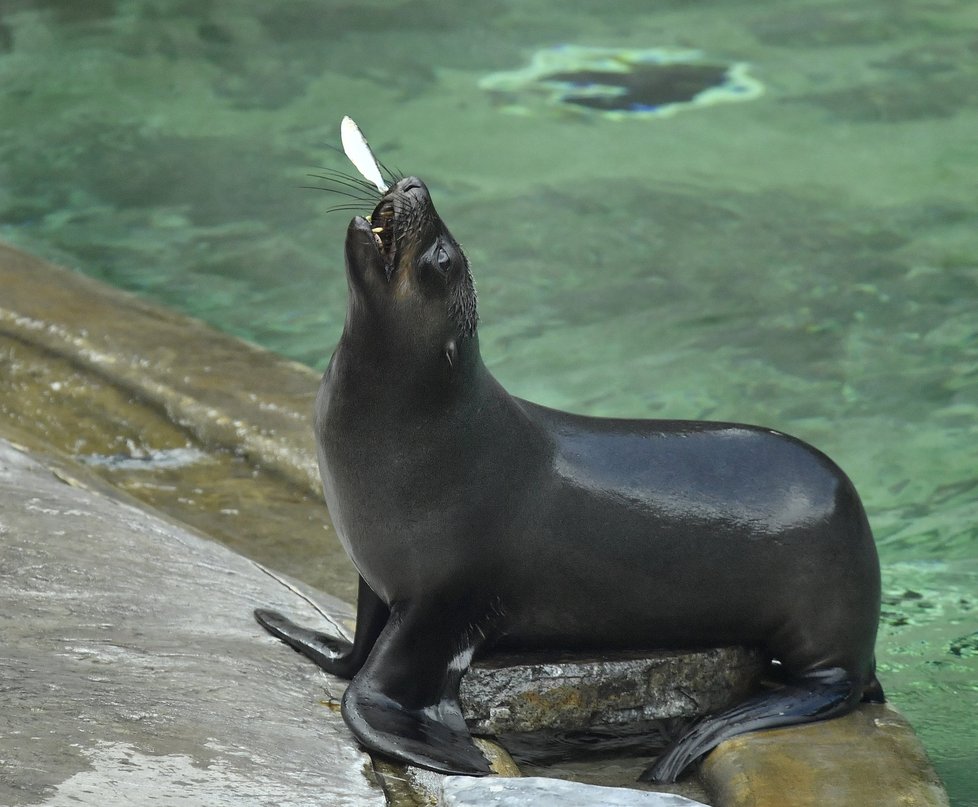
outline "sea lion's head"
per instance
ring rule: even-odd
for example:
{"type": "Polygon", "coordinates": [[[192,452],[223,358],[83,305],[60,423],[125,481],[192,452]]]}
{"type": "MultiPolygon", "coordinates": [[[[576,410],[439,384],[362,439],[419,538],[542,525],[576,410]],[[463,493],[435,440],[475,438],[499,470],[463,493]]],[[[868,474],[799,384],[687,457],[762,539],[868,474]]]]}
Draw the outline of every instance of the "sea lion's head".
{"type": "Polygon", "coordinates": [[[384,194],[369,218],[356,216],[348,227],[345,250],[350,295],[347,328],[367,329],[389,349],[398,353],[402,347],[414,354],[433,356],[454,365],[461,343],[474,337],[477,323],[476,292],[466,256],[437,213],[424,183],[416,177],[407,177],[400,180],[384,194]]]}

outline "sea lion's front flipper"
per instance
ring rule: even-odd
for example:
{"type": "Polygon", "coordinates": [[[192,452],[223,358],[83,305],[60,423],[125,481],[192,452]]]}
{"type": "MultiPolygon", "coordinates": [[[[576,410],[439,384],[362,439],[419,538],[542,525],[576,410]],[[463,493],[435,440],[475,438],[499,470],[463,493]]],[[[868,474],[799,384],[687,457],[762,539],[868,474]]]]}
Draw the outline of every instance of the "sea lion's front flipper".
{"type": "Polygon", "coordinates": [[[389,609],[360,577],[357,606],[356,630],[353,643],[300,626],[277,612],[265,609],[255,609],[254,617],[265,629],[297,651],[311,659],[325,671],[346,679],[352,679],[363,665],[389,617],[389,609]]]}
{"type": "Polygon", "coordinates": [[[810,672],[774,689],[754,696],[739,704],[716,714],[704,717],[659,756],[655,763],[640,776],[640,780],[659,783],[672,783],[691,764],[726,739],[755,730],[813,722],[845,714],[860,700],[862,690],[846,672],[838,667],[810,672]]]}
{"type": "Polygon", "coordinates": [[[395,608],[366,663],[344,694],[342,712],[346,723],[361,742],[370,750],[398,760],[447,774],[485,775],[491,772],[487,761],[474,743],[464,720],[458,700],[458,685],[475,649],[468,641],[470,625],[463,622],[455,610],[429,608],[424,611],[395,608]]]}

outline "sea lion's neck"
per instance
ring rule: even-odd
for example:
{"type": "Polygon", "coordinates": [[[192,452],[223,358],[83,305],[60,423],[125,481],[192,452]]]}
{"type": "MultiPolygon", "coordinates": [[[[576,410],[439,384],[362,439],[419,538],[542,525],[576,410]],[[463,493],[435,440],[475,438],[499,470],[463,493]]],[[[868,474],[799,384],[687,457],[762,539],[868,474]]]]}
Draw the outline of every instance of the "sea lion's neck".
{"type": "Polygon", "coordinates": [[[420,411],[433,412],[457,407],[461,399],[478,395],[491,377],[482,359],[477,334],[449,338],[422,351],[393,336],[389,339],[379,338],[377,333],[361,334],[356,329],[346,328],[341,338],[327,372],[326,383],[358,407],[371,406],[404,408],[406,401],[414,402],[420,411]]]}

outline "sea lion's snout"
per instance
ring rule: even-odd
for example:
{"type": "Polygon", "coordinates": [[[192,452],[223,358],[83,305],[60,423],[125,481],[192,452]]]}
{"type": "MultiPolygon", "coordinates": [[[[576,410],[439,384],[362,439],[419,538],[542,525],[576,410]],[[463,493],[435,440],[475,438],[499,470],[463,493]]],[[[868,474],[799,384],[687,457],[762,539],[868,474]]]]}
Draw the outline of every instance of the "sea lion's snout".
{"type": "Polygon", "coordinates": [[[396,183],[393,190],[398,190],[403,193],[408,193],[412,191],[420,192],[425,198],[430,198],[427,188],[423,182],[417,177],[406,177],[396,183]]]}
{"type": "Polygon", "coordinates": [[[350,223],[348,227],[345,244],[346,265],[350,277],[358,282],[372,273],[382,274],[385,270],[386,260],[379,245],[378,234],[373,232],[370,220],[361,216],[356,216],[350,223]]]}
{"type": "Polygon", "coordinates": [[[418,177],[407,177],[398,181],[382,198],[366,221],[373,236],[373,241],[380,256],[383,260],[388,278],[393,274],[397,264],[398,248],[407,238],[419,238],[422,223],[435,216],[428,189],[418,177]]]}

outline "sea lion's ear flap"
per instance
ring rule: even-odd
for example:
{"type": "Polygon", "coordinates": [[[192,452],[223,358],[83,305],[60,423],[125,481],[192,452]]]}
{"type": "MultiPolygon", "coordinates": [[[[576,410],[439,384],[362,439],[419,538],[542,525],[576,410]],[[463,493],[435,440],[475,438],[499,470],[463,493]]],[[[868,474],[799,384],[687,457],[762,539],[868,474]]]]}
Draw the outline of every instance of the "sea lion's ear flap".
{"type": "Polygon", "coordinates": [[[450,372],[453,372],[457,364],[458,355],[456,342],[453,338],[444,346],[444,356],[448,364],[450,372]]]}

